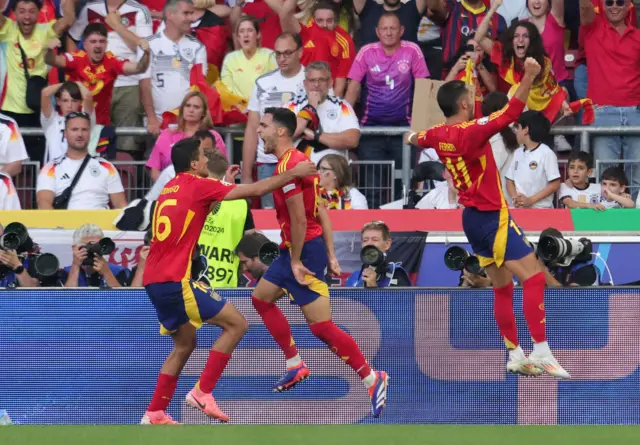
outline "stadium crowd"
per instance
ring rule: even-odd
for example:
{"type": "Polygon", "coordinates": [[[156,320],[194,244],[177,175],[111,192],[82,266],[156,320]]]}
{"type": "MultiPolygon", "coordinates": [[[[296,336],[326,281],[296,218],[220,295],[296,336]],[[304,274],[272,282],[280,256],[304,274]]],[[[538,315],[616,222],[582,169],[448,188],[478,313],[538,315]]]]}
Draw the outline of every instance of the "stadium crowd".
{"type": "MultiPolygon", "coordinates": [[[[214,149],[243,163],[239,179],[245,183],[273,175],[276,159],[266,154],[255,130],[266,107],[288,107],[298,115],[297,146],[318,164],[325,203],[331,209],[378,208],[386,202],[379,188],[381,175],[368,175],[358,179],[362,192],[353,186],[351,161],[395,161],[396,168],[402,166],[403,139],[399,136],[361,134],[361,130],[379,126],[404,128],[410,125],[415,84],[418,79],[461,80],[475,87],[477,119],[499,110],[520,81],[524,57],[533,57],[544,67],[530,96],[527,111],[515,126],[490,140],[509,203],[512,207],[635,208],[640,179],[632,161],[640,161],[640,135],[595,135],[590,147],[580,147],[577,139],[549,135],[552,126],[587,123],[602,127],[640,126],[640,32],[637,27],[637,10],[632,0],[361,0],[229,0],[225,2],[210,0],[2,0],[0,20],[0,209],[18,209],[32,204],[20,202],[14,182],[27,159],[44,165],[35,181],[37,208],[99,209],[127,207],[125,189],[113,161],[146,161],[146,172],[155,183],[171,165],[171,146],[183,138],[208,132],[214,149]],[[245,126],[244,134],[228,147],[214,127],[245,126]],[[116,127],[146,127],[148,136],[114,136],[116,127]],[[21,137],[20,128],[41,128],[45,137],[21,137]],[[599,178],[593,178],[596,160],[605,167],[599,178]],[[559,168],[558,158],[568,160],[564,176],[559,168]]],[[[446,172],[417,206],[421,208],[453,208],[458,206],[452,179],[446,172]]],[[[412,163],[436,160],[434,150],[426,149],[412,157],[412,163]]],[[[268,195],[253,207],[273,208],[273,199],[268,195]]],[[[395,199],[402,197],[398,186],[395,199]]]]}

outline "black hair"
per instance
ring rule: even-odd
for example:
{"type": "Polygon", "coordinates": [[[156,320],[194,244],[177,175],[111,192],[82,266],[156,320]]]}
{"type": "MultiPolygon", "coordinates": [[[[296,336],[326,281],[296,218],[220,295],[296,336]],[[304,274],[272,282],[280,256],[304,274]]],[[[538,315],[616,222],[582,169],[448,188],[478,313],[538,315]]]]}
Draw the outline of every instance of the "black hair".
{"type": "Polygon", "coordinates": [[[252,232],[241,239],[236,248],[236,253],[241,253],[245,256],[249,258],[257,258],[261,247],[270,241],[265,235],[259,232],[252,232]]]}
{"type": "Polygon", "coordinates": [[[536,78],[536,82],[540,80],[544,74],[545,70],[545,62],[546,52],[544,48],[541,35],[536,25],[528,21],[517,21],[512,24],[502,35],[500,39],[503,45],[503,56],[502,63],[505,65],[510,65],[512,61],[516,60],[515,50],[513,45],[513,41],[516,29],[520,27],[526,28],[529,36],[529,46],[527,49],[525,57],[531,57],[535,59],[542,68],[541,71],[536,78]]]}
{"type": "MultiPolygon", "coordinates": [[[[490,92],[484,99],[481,108],[483,116],[490,116],[491,114],[501,110],[508,104],[509,100],[508,96],[501,92],[490,92]]],[[[501,131],[500,133],[506,148],[510,151],[514,151],[519,145],[517,141],[517,138],[512,128],[508,126],[501,131]]]]}
{"type": "Polygon", "coordinates": [[[85,28],[82,35],[83,40],[88,38],[91,34],[97,34],[103,37],[108,38],[108,29],[103,23],[99,23],[89,23],[85,28]]]}
{"type": "Polygon", "coordinates": [[[437,95],[437,102],[446,119],[455,115],[459,112],[458,102],[463,96],[468,94],[467,87],[463,81],[459,80],[455,80],[444,83],[439,89],[437,95]]]}
{"type": "Polygon", "coordinates": [[[212,133],[208,130],[200,130],[196,132],[195,132],[193,136],[195,138],[199,140],[210,139],[215,147],[217,146],[215,138],[212,133]]]}
{"type": "Polygon", "coordinates": [[[264,114],[271,114],[274,122],[277,126],[282,127],[286,129],[289,137],[293,137],[295,133],[297,126],[297,118],[295,114],[290,110],[286,108],[276,107],[270,107],[265,109],[264,114]]]}
{"type": "Polygon", "coordinates": [[[176,172],[176,174],[190,170],[192,161],[197,161],[199,157],[200,140],[194,137],[190,137],[181,140],[173,145],[171,152],[171,160],[176,172]]]}
{"type": "Polygon", "coordinates": [[[67,81],[62,84],[59,88],[54,95],[55,98],[59,100],[65,91],[70,95],[73,100],[82,101],[82,94],[80,89],[76,82],[67,81]]]}
{"type": "Polygon", "coordinates": [[[65,128],[66,128],[71,120],[74,119],[78,118],[86,120],[89,124],[90,127],[91,125],[91,120],[89,114],[85,112],[81,111],[76,111],[78,112],[72,112],[68,114],[65,118],[65,128]]]}
{"type": "Polygon", "coordinates": [[[548,137],[551,129],[551,124],[541,111],[528,110],[523,113],[517,121],[520,126],[524,129],[524,128],[528,129],[529,138],[534,142],[541,143],[548,137]]]}
{"type": "Polygon", "coordinates": [[[557,229],[552,227],[548,227],[541,232],[540,237],[541,238],[546,236],[550,236],[558,238],[562,238],[563,236],[561,232],[557,229]]]}
{"type": "Polygon", "coordinates": [[[12,7],[12,11],[13,9],[14,13],[17,8],[18,3],[32,3],[39,9],[41,9],[42,5],[42,4],[40,1],[36,0],[17,0],[13,3],[12,7]]]}
{"type": "Polygon", "coordinates": [[[619,167],[609,167],[603,172],[601,177],[601,181],[607,180],[616,181],[623,186],[628,186],[628,180],[624,171],[619,167]]]}
{"type": "Polygon", "coordinates": [[[330,11],[334,12],[334,17],[335,15],[337,19],[337,10],[336,6],[332,1],[326,0],[321,0],[316,2],[313,6],[311,10],[311,16],[313,17],[318,10],[330,10],[330,11]]]}
{"type": "Polygon", "coordinates": [[[569,157],[568,159],[568,163],[569,167],[570,165],[573,161],[579,161],[584,163],[587,167],[587,169],[592,169],[593,167],[593,163],[592,156],[588,153],[582,151],[578,151],[576,152],[572,152],[569,157]]]}
{"type": "Polygon", "coordinates": [[[303,45],[301,36],[299,34],[285,31],[286,32],[283,32],[277,36],[276,41],[281,39],[290,38],[295,42],[296,46],[296,50],[302,48],[303,45]]]}

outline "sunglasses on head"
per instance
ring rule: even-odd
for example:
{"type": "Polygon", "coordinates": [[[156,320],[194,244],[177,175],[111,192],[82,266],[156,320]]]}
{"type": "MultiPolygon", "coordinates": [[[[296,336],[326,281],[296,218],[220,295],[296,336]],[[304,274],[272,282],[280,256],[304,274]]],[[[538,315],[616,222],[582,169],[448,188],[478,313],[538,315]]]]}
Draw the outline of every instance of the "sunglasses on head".
{"type": "Polygon", "coordinates": [[[607,7],[610,7],[614,5],[615,4],[620,7],[626,5],[624,4],[628,1],[626,0],[605,0],[605,2],[604,2],[607,7]]]}

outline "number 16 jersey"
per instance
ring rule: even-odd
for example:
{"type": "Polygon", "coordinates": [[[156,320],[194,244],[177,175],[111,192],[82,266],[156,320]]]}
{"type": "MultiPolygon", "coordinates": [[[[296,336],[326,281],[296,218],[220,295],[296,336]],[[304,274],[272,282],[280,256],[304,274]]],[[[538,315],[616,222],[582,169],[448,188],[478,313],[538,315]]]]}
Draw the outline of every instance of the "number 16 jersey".
{"type": "Polygon", "coordinates": [[[191,262],[194,250],[209,212],[212,203],[222,201],[229,192],[237,186],[218,180],[209,178],[203,178],[187,173],[180,173],[165,185],[156,203],[152,219],[152,238],[143,278],[143,285],[167,282],[178,282],[191,278],[191,262]]]}
{"type": "Polygon", "coordinates": [[[495,211],[507,206],[503,193],[501,178],[494,159],[489,139],[513,122],[519,117],[524,109],[525,103],[513,97],[505,108],[487,117],[472,121],[453,125],[439,125],[427,131],[419,133],[417,143],[420,147],[427,148],[433,147],[441,160],[453,178],[453,183],[459,193],[459,203],[465,207],[473,207],[483,211],[495,211]]]}

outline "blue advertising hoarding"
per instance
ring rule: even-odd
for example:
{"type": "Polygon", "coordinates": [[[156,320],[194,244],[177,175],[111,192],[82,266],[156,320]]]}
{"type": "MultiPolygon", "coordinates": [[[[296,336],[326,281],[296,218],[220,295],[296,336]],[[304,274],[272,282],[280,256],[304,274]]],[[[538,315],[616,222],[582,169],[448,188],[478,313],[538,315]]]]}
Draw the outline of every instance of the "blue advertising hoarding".
{"type": "MultiPolygon", "coordinates": [[[[374,367],[388,371],[391,377],[388,405],[381,419],[371,419],[368,394],[356,375],[311,334],[298,308],[285,302],[280,305],[291,322],[295,340],[313,375],[291,392],[274,394],[270,389],[284,371],[284,358],[250,304],[250,290],[221,291],[245,316],[251,325],[213,394],[234,423],[370,423],[560,424],[640,424],[640,379],[638,374],[640,329],[640,288],[582,288],[551,290],[546,295],[548,338],[555,355],[574,378],[561,382],[550,377],[522,378],[505,374],[506,354],[493,319],[492,290],[429,289],[383,290],[331,290],[334,320],[355,338],[374,367]]],[[[143,290],[0,290],[0,409],[6,409],[16,424],[128,424],[140,421],[152,394],[158,372],[171,347],[171,339],[159,335],[155,313],[143,290]]],[[[177,421],[203,424],[209,420],[184,405],[184,396],[196,382],[219,328],[205,326],[198,333],[198,348],[185,368],[169,411],[177,421]]],[[[521,291],[517,290],[515,302],[520,338],[526,351],[532,347],[521,312],[521,291]]]]}

